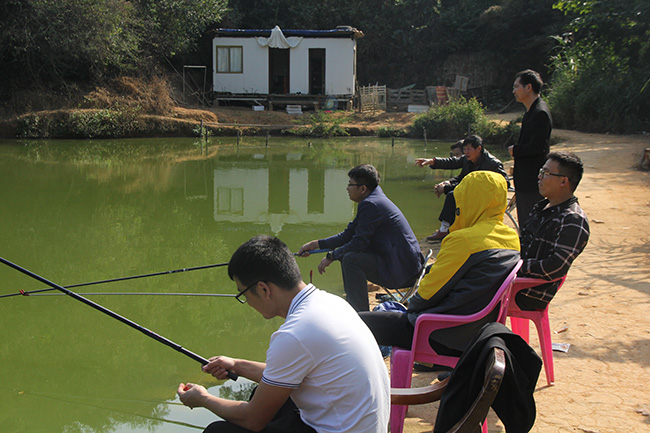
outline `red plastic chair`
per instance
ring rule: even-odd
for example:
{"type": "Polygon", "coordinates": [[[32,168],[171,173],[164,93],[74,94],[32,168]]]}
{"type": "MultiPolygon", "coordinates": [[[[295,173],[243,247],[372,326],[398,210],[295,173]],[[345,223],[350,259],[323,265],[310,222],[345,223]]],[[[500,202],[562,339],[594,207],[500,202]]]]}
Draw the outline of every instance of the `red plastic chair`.
{"type": "MultiPolygon", "coordinates": [[[[451,367],[455,367],[458,362],[458,357],[439,355],[431,347],[429,343],[429,336],[434,331],[477,321],[483,318],[495,309],[499,303],[499,311],[496,321],[505,324],[510,292],[517,272],[523,263],[520,259],[506,278],[490,303],[482,310],[474,314],[468,315],[420,314],[416,322],[411,350],[407,350],[397,347],[392,347],[391,364],[391,388],[410,388],[411,384],[413,367],[415,361],[432,363],[451,367]]],[[[408,406],[400,405],[392,405],[390,422],[391,428],[391,433],[402,433],[404,420],[408,406]]],[[[483,432],[487,433],[487,423],[483,423],[483,432]]]]}
{"type": "Polygon", "coordinates": [[[520,336],[527,342],[529,342],[529,325],[527,320],[531,320],[535,325],[537,329],[545,372],[547,380],[549,386],[554,384],[554,376],[552,344],[548,314],[548,305],[544,310],[538,311],[526,311],[519,309],[514,299],[516,294],[521,290],[547,283],[559,281],[558,291],[561,288],[566,278],[566,276],[551,281],[533,278],[517,278],[512,289],[507,314],[510,318],[511,328],[513,332],[520,336]]]}

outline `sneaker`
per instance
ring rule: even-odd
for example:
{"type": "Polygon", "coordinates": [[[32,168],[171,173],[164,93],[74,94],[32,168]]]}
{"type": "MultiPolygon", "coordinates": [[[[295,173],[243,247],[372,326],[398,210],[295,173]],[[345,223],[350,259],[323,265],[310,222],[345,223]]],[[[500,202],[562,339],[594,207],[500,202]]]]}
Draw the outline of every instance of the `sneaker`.
{"type": "Polygon", "coordinates": [[[426,237],[427,241],[440,241],[446,237],[449,233],[448,231],[443,231],[437,230],[431,235],[426,237]]]}

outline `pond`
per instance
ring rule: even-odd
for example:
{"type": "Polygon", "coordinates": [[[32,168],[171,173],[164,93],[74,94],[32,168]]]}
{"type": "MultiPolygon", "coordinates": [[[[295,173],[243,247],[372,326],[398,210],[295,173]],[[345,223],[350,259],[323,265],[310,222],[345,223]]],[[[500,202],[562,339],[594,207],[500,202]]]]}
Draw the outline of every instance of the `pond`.
{"type": "MultiPolygon", "coordinates": [[[[278,236],[295,252],[305,242],[340,232],[353,217],[356,208],[346,195],[347,171],[359,163],[370,163],[378,167],[386,194],[402,209],[419,239],[433,232],[442,203],[431,191],[434,183],[451,175],[449,171],[423,169],[413,166],[416,156],[448,156],[450,143],[416,141],[360,138],[327,140],[273,137],[267,147],[264,139],[244,138],[239,146],[234,138],[211,138],[207,144],[194,138],[75,141],[0,141],[0,256],[62,286],[227,262],[239,244],[261,232],[278,236]]],[[[199,363],[68,296],[51,291],[29,296],[0,297],[0,430],[13,433],[60,432],[197,432],[215,418],[204,409],[189,411],[174,396],[179,381],[203,383],[214,395],[244,399],[253,384],[244,380],[220,382],[200,372],[199,363]]],[[[264,320],[257,312],[230,297],[154,295],[150,293],[235,294],[235,287],[224,266],[75,288],[90,299],[206,358],[221,354],[263,361],[270,334],[281,324],[281,319],[264,320]],[[151,295],[123,295],[127,292],[151,295]]],[[[305,282],[312,278],[318,287],[342,296],[340,269],[335,262],[323,276],[315,269],[322,256],[297,259],[305,282]]],[[[0,263],[0,295],[42,289],[45,285],[0,263]]]]}

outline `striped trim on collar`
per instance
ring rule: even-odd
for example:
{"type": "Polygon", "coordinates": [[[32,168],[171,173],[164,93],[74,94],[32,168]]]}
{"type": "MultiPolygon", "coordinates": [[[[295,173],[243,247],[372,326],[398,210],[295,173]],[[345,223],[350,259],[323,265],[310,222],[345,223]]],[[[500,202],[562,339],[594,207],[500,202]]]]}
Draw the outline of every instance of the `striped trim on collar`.
{"type": "Polygon", "coordinates": [[[315,286],[310,283],[297,294],[292,300],[288,314],[289,317],[296,309],[306,298],[317,290],[315,286]]]}

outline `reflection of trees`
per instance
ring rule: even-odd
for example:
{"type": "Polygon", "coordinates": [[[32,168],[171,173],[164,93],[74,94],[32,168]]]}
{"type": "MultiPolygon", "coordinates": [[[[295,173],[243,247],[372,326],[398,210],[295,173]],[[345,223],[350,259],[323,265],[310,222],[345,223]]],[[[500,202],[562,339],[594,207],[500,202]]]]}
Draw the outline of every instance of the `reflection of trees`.
{"type": "Polygon", "coordinates": [[[256,383],[250,382],[246,382],[241,385],[235,388],[233,387],[221,386],[218,391],[219,391],[218,396],[229,400],[240,401],[249,401],[251,394],[257,385],[256,383]]]}

